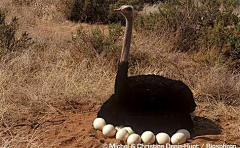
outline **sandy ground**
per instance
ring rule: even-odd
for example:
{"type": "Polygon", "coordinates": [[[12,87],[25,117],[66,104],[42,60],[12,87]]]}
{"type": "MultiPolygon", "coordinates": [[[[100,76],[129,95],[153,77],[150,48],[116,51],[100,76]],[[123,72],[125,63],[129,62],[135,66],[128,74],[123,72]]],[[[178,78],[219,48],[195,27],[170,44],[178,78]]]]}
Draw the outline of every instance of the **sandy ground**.
{"type": "MultiPolygon", "coordinates": [[[[54,114],[49,115],[47,118],[41,120],[33,130],[32,128],[31,134],[38,135],[38,139],[43,143],[38,147],[67,147],[72,148],[76,147],[81,148],[95,148],[102,147],[103,144],[114,144],[112,143],[120,144],[124,144],[124,141],[120,141],[113,138],[107,138],[99,131],[93,130],[92,123],[96,116],[101,104],[99,103],[88,101],[84,101],[82,102],[76,102],[71,105],[64,105],[61,112],[54,114]]],[[[198,116],[199,110],[196,110],[196,116],[194,120],[195,124],[195,130],[190,140],[187,141],[187,144],[192,145],[206,146],[206,144],[235,144],[240,146],[240,139],[235,138],[230,135],[226,135],[221,133],[221,127],[225,125],[224,119],[219,119],[218,121],[214,122],[204,117],[198,116]]]]}

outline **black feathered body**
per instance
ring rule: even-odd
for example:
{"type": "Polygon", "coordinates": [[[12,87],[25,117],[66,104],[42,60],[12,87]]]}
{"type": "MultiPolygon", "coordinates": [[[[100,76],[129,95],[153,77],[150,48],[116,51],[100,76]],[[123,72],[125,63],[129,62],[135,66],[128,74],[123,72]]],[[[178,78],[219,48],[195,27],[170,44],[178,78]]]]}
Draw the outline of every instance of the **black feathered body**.
{"type": "Polygon", "coordinates": [[[129,126],[133,128],[136,132],[140,134],[147,130],[153,131],[156,135],[159,132],[164,131],[170,134],[174,133],[177,129],[183,128],[187,129],[191,131],[193,127],[193,123],[189,114],[194,111],[196,106],[194,101],[192,92],[183,82],[166,78],[161,76],[155,75],[142,75],[127,77],[128,67],[128,63],[120,63],[118,68],[118,72],[116,77],[115,88],[115,92],[102,106],[97,116],[105,119],[107,123],[110,123],[116,126],[119,125],[129,126]]]}

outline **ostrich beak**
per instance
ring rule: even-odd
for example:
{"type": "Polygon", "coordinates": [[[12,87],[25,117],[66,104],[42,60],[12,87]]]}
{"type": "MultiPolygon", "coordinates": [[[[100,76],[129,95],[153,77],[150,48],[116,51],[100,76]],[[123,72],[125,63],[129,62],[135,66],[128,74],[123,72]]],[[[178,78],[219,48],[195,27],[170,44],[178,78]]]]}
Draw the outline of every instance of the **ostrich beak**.
{"type": "Polygon", "coordinates": [[[114,12],[119,13],[121,12],[121,9],[119,7],[118,9],[114,9],[114,12]]]}

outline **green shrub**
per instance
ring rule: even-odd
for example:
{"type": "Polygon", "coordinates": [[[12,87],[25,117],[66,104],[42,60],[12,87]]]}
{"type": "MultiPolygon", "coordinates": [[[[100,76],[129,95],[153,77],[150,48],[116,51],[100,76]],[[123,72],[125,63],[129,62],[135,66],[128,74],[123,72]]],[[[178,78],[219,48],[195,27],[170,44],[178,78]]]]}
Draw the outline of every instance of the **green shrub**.
{"type": "Polygon", "coordinates": [[[194,46],[196,45],[195,41],[198,36],[198,27],[197,29],[198,22],[197,20],[199,16],[198,15],[198,11],[193,7],[194,5],[193,1],[183,0],[178,1],[172,0],[168,0],[170,1],[163,2],[159,4],[159,12],[155,13],[145,16],[141,16],[135,19],[135,27],[137,31],[142,32],[142,31],[150,33],[155,33],[158,35],[164,34],[162,33],[174,34],[175,38],[174,43],[174,48],[183,51],[187,50],[191,47],[189,46],[194,46]]]}
{"type": "Polygon", "coordinates": [[[8,25],[5,20],[5,13],[1,11],[0,12],[0,51],[1,53],[7,51],[12,51],[21,50],[28,47],[33,43],[29,41],[32,39],[29,36],[26,32],[22,33],[23,34],[19,37],[21,38],[16,38],[16,32],[18,28],[17,18],[15,16],[8,25]]]}
{"type": "Polygon", "coordinates": [[[159,4],[159,12],[145,16],[141,16],[136,19],[135,23],[135,27],[138,32],[147,33],[154,33],[160,35],[164,33],[171,34],[174,36],[173,42],[175,50],[187,51],[210,50],[217,50],[217,55],[215,56],[220,56],[224,55],[227,59],[235,60],[239,59],[239,54],[240,50],[239,45],[240,40],[239,35],[239,22],[240,18],[235,14],[233,12],[237,5],[237,0],[203,0],[199,1],[179,0],[168,0],[170,1],[163,2],[159,4]]]}
{"type": "Polygon", "coordinates": [[[116,24],[110,24],[108,27],[108,31],[107,33],[102,30],[98,29],[100,28],[95,28],[88,32],[84,30],[81,26],[78,28],[76,36],[73,37],[73,43],[78,47],[84,47],[80,49],[82,53],[83,51],[83,55],[90,57],[96,57],[100,55],[112,60],[112,59],[116,61],[119,57],[120,52],[120,48],[119,39],[121,35],[122,37],[123,31],[120,23],[116,24]]]}
{"type": "Polygon", "coordinates": [[[130,4],[134,6],[136,8],[135,9],[139,10],[142,8],[144,3],[153,3],[161,0],[131,0],[127,1],[121,0],[77,0],[71,0],[72,6],[72,11],[70,16],[70,20],[74,21],[78,21],[92,23],[100,22],[101,23],[109,23],[118,22],[119,20],[123,20],[122,17],[117,17],[120,15],[118,14],[113,13],[113,9],[120,7],[122,5],[130,4]]]}
{"type": "MultiPolygon", "coordinates": [[[[122,27],[120,23],[114,23],[108,25],[108,29],[107,31],[97,28],[90,30],[85,31],[81,25],[77,30],[77,34],[72,37],[73,45],[75,46],[74,50],[79,48],[78,52],[80,52],[84,57],[85,58],[96,58],[101,57],[101,59],[108,60],[106,61],[114,63],[118,62],[120,57],[122,45],[123,39],[122,41],[123,33],[124,33],[122,27]]],[[[141,64],[145,65],[149,63],[150,56],[148,53],[137,50],[133,48],[132,47],[131,53],[129,59],[129,65],[130,67],[134,65],[141,64]]],[[[134,47],[134,37],[132,43],[134,47]]]]}
{"type": "Polygon", "coordinates": [[[72,11],[70,16],[70,20],[76,21],[87,22],[92,22],[92,23],[100,21],[100,22],[105,21],[103,17],[107,15],[106,13],[108,10],[108,5],[110,5],[102,0],[95,1],[91,0],[72,0],[73,6],[72,11]],[[99,7],[98,8],[98,9],[95,8],[99,7]]]}

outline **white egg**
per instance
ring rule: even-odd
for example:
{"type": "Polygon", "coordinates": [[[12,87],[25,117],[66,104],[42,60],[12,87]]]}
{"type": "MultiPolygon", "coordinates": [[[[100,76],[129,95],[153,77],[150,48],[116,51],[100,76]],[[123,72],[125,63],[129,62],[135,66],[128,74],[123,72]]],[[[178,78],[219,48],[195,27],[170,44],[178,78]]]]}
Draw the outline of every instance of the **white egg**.
{"type": "Polygon", "coordinates": [[[177,131],[177,133],[181,133],[185,134],[185,135],[188,141],[189,138],[190,140],[191,134],[190,136],[190,132],[185,129],[181,129],[177,131]]]}
{"type": "Polygon", "coordinates": [[[145,145],[146,144],[153,144],[155,141],[155,135],[150,131],[145,131],[141,136],[141,138],[145,145]]]}
{"type": "Polygon", "coordinates": [[[125,129],[121,129],[117,131],[119,132],[116,133],[116,139],[121,140],[125,140],[123,141],[127,140],[127,139],[129,135],[128,131],[125,129]]]}
{"type": "Polygon", "coordinates": [[[104,126],[102,130],[103,135],[107,136],[108,137],[113,137],[115,135],[116,131],[116,130],[113,125],[109,124],[108,124],[104,126]]]}
{"type": "Polygon", "coordinates": [[[135,133],[131,127],[123,127],[123,129],[126,129],[130,135],[135,133]]]}
{"type": "Polygon", "coordinates": [[[165,144],[170,143],[170,138],[168,134],[164,133],[159,133],[156,135],[156,139],[158,143],[158,144],[162,145],[165,144]]]}
{"type": "Polygon", "coordinates": [[[184,144],[185,143],[187,139],[185,134],[181,133],[175,133],[171,138],[171,143],[174,144],[184,144]]]}
{"type": "Polygon", "coordinates": [[[132,134],[128,137],[127,142],[128,145],[135,144],[140,144],[141,142],[141,137],[137,134],[132,134]]]}
{"type": "Polygon", "coordinates": [[[102,130],[102,129],[106,124],[105,120],[102,118],[96,118],[93,123],[93,125],[94,129],[101,130],[102,130]]]}
{"type": "Polygon", "coordinates": [[[121,125],[120,126],[116,126],[115,128],[117,131],[123,128],[125,126],[121,125]]]}

